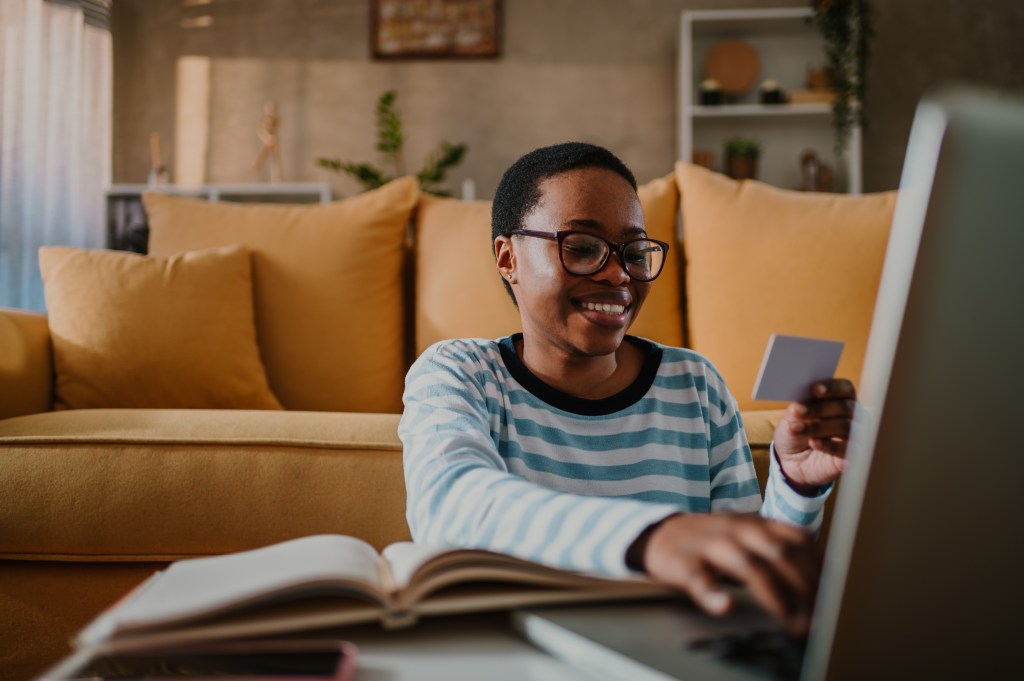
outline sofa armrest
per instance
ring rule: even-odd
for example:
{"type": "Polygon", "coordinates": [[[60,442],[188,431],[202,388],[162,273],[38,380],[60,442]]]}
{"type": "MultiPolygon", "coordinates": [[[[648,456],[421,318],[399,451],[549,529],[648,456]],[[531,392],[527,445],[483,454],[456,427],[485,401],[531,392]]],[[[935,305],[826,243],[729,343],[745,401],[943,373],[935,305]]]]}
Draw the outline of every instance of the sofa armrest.
{"type": "Polygon", "coordinates": [[[54,378],[52,348],[46,314],[6,308],[0,308],[0,419],[50,411],[53,404],[53,386],[54,378]]]}

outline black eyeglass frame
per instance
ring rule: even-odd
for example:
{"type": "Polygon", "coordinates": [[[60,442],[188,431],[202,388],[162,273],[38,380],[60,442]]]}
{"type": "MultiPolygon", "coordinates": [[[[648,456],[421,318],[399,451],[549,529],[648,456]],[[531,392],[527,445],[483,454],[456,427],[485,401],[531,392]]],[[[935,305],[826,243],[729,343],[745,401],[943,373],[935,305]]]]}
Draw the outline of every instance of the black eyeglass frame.
{"type": "Polygon", "coordinates": [[[510,235],[528,236],[557,241],[560,262],[566,272],[575,276],[591,276],[605,267],[611,254],[615,253],[621,267],[631,280],[647,283],[655,280],[663,271],[670,245],[665,242],[647,237],[640,237],[619,243],[615,243],[595,234],[579,230],[564,230],[553,232],[520,229],[511,231],[510,235]],[[607,250],[599,265],[589,272],[583,273],[571,271],[565,263],[563,253],[563,240],[572,234],[582,234],[599,240],[606,244],[607,250]],[[659,269],[651,278],[645,279],[634,276],[629,270],[624,259],[624,250],[628,245],[639,241],[652,242],[663,248],[663,255],[659,269]]]}

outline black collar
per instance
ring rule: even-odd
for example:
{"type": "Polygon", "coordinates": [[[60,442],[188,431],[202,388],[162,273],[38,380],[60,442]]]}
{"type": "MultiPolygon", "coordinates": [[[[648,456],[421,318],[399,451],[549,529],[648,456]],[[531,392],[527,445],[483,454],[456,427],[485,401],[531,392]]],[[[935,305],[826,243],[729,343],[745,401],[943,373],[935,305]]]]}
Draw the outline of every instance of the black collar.
{"type": "Polygon", "coordinates": [[[522,338],[522,332],[500,339],[499,346],[502,358],[511,375],[533,395],[548,404],[564,411],[581,415],[593,416],[608,415],[625,409],[636,403],[650,390],[659,369],[662,357],[662,349],[648,340],[627,335],[623,339],[638,347],[645,354],[643,365],[636,379],[628,386],[617,394],[602,399],[587,399],[568,394],[547,384],[529,370],[519,357],[515,347],[515,342],[522,338]]]}

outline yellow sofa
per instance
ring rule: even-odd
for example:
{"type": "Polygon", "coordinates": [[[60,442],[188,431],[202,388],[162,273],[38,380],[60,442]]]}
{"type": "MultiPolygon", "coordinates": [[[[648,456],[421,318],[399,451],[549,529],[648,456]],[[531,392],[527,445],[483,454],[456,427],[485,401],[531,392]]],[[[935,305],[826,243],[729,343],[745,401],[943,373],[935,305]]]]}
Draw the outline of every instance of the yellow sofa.
{"type": "MultiPolygon", "coordinates": [[[[284,409],[131,408],[63,403],[74,359],[72,337],[82,329],[141,312],[93,309],[86,315],[47,294],[51,316],[0,309],[0,678],[27,679],[68,652],[68,639],[90,619],[154,570],[175,559],[241,550],[307,534],[342,533],[361,537],[378,547],[407,538],[400,445],[396,432],[404,371],[415,355],[437,339],[465,336],[495,337],[517,330],[518,318],[495,273],[489,250],[489,204],[422,196],[409,178],[364,195],[320,207],[210,204],[172,197],[146,196],[151,225],[151,258],[239,243],[251,250],[254,324],[267,380],[284,409]]],[[[767,450],[781,405],[752,403],[748,397],[757,363],[771,331],[840,338],[848,342],[840,373],[858,376],[894,200],[893,194],[856,197],[800,194],[725,178],[681,162],[673,173],[645,184],[640,190],[649,232],[673,244],[670,261],[633,332],[665,343],[688,344],[717,362],[740,402],[762,484],[767,450]]],[[[94,363],[128,361],[120,356],[87,355],[94,363]]],[[[147,356],[142,357],[155,370],[172,360],[147,356]]]]}

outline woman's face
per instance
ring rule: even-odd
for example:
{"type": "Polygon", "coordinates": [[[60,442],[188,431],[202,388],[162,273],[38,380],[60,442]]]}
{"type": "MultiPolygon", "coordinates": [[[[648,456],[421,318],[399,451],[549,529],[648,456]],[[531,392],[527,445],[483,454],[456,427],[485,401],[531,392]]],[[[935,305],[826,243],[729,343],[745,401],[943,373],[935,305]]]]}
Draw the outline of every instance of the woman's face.
{"type": "MultiPolygon", "coordinates": [[[[589,276],[570,275],[561,265],[558,242],[547,239],[516,235],[505,241],[505,257],[499,245],[498,266],[510,281],[518,303],[525,337],[531,342],[541,341],[574,356],[599,356],[616,352],[649,292],[650,284],[631,280],[615,254],[611,254],[602,269],[589,276]]],[[[583,168],[565,172],[542,181],[539,185],[541,198],[537,206],[525,216],[521,229],[548,232],[571,230],[588,232],[617,243],[646,236],[641,206],[636,193],[626,180],[612,171],[594,168],[583,168]]]]}

